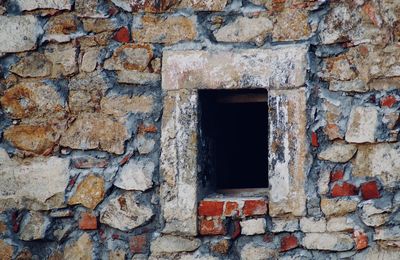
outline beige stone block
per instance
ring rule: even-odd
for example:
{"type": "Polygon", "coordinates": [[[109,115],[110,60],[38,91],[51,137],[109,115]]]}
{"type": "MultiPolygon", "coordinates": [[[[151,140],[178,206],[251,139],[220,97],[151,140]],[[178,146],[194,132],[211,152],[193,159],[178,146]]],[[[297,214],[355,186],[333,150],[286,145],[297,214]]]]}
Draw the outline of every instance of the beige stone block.
{"type": "Polygon", "coordinates": [[[217,41],[222,42],[263,42],[268,33],[272,32],[273,24],[271,20],[267,17],[263,16],[251,18],[245,17],[238,17],[235,21],[224,26],[217,30],[214,34],[217,41]]]}
{"type": "Polygon", "coordinates": [[[133,41],[143,43],[156,43],[173,44],[182,41],[187,41],[194,40],[197,36],[196,19],[194,16],[190,17],[180,16],[172,16],[165,18],[158,16],[147,14],[142,19],[142,29],[136,28],[132,28],[132,37],[133,41]]]}
{"type": "Polygon", "coordinates": [[[351,111],[347,127],[346,135],[345,140],[350,143],[372,143],[376,141],[375,135],[378,125],[378,110],[374,107],[353,107],[351,111]]]}
{"type": "Polygon", "coordinates": [[[319,250],[342,251],[346,251],[351,250],[354,246],[354,241],[351,235],[344,233],[307,233],[303,239],[302,244],[306,249],[319,250]]]}
{"type": "Polygon", "coordinates": [[[322,198],[321,201],[321,209],[325,216],[342,216],[355,211],[359,202],[359,199],[352,198],[352,199],[331,198],[322,198]]]}
{"type": "Polygon", "coordinates": [[[400,162],[398,159],[400,155],[400,147],[399,143],[383,143],[381,144],[359,145],[357,154],[353,161],[353,170],[352,175],[355,177],[377,177],[383,182],[384,186],[391,187],[396,187],[396,183],[400,180],[400,175],[398,174],[400,170],[400,162]]]}
{"type": "Polygon", "coordinates": [[[46,210],[65,206],[64,201],[65,190],[68,184],[69,179],[68,175],[69,159],[53,157],[28,159],[23,161],[10,159],[5,151],[0,148],[0,212],[9,208],[25,208],[35,210],[46,210]]]}
{"type": "Polygon", "coordinates": [[[48,9],[67,10],[71,10],[72,5],[70,0],[65,0],[18,0],[13,1],[16,3],[21,11],[31,11],[37,9],[48,9]]]}

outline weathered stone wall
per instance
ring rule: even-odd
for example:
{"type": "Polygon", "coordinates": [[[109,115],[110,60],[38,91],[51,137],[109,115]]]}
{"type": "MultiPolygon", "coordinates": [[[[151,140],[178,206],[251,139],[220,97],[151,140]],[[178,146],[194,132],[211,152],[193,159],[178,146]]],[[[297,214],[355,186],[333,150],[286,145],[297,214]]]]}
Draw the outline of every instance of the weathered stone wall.
{"type": "Polygon", "coordinates": [[[249,259],[400,259],[400,141],[399,137],[400,77],[400,2],[395,0],[38,0],[0,0],[0,259],[249,259]],[[269,197],[206,198],[197,159],[198,89],[214,89],[263,88],[268,90],[270,129],[269,144],[269,197]]]}

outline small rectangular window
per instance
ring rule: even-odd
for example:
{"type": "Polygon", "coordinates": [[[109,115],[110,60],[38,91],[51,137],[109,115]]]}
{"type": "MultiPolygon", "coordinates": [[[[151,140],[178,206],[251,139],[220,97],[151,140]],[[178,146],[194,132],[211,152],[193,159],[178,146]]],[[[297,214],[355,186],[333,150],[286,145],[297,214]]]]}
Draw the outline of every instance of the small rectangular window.
{"type": "Polygon", "coordinates": [[[214,189],[218,190],[241,189],[268,188],[268,115],[267,92],[264,90],[203,90],[199,92],[200,104],[200,130],[203,147],[205,147],[203,156],[206,164],[205,170],[212,177],[208,178],[213,182],[214,189]]]}

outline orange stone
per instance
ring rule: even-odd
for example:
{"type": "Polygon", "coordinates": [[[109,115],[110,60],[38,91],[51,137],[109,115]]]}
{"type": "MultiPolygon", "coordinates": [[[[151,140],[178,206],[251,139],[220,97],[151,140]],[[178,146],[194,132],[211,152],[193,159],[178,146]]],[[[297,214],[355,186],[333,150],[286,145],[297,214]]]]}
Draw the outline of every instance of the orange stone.
{"type": "Polygon", "coordinates": [[[187,41],[196,39],[197,33],[196,26],[194,18],[190,17],[180,16],[172,16],[165,18],[148,14],[150,15],[145,15],[142,19],[142,28],[138,29],[134,28],[132,31],[132,37],[133,41],[137,42],[148,43],[156,43],[173,44],[182,41],[187,41]]]}
{"type": "Polygon", "coordinates": [[[364,233],[361,231],[355,230],[353,234],[355,240],[356,248],[357,250],[361,250],[367,247],[368,247],[368,236],[364,233]]]}
{"type": "Polygon", "coordinates": [[[96,230],[97,228],[97,220],[96,216],[93,215],[89,213],[82,213],[80,219],[79,224],[79,228],[82,230],[96,230]]]}
{"type": "Polygon", "coordinates": [[[32,152],[36,154],[43,154],[53,148],[59,136],[50,126],[22,125],[14,125],[5,130],[4,135],[5,140],[9,141],[12,145],[21,150],[32,152]]]}
{"type": "Polygon", "coordinates": [[[3,240],[0,240],[0,259],[3,260],[11,260],[13,255],[14,250],[12,246],[8,244],[3,240]]]}
{"type": "Polygon", "coordinates": [[[70,205],[82,204],[84,206],[88,208],[93,209],[104,199],[105,191],[105,182],[103,178],[91,174],[84,179],[78,186],[75,193],[71,198],[68,203],[70,205]]]}

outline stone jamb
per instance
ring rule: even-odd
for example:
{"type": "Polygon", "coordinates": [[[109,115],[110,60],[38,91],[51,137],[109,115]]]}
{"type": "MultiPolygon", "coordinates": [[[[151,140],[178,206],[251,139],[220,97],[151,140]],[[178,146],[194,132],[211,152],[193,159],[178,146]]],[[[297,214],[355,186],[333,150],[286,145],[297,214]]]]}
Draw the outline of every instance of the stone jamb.
{"type": "Polygon", "coordinates": [[[306,140],[306,95],[305,86],[308,64],[308,45],[288,45],[281,47],[275,47],[267,49],[252,49],[229,51],[216,50],[202,51],[165,51],[163,57],[162,86],[164,93],[164,108],[162,120],[160,170],[161,177],[160,192],[162,215],[166,223],[163,232],[193,236],[197,235],[197,207],[199,190],[197,180],[197,156],[198,120],[197,110],[199,89],[239,89],[262,88],[268,90],[269,143],[268,174],[270,186],[269,192],[269,214],[273,216],[284,215],[301,216],[305,215],[306,199],[304,188],[306,174],[310,166],[307,154],[308,148],[306,140]]]}

